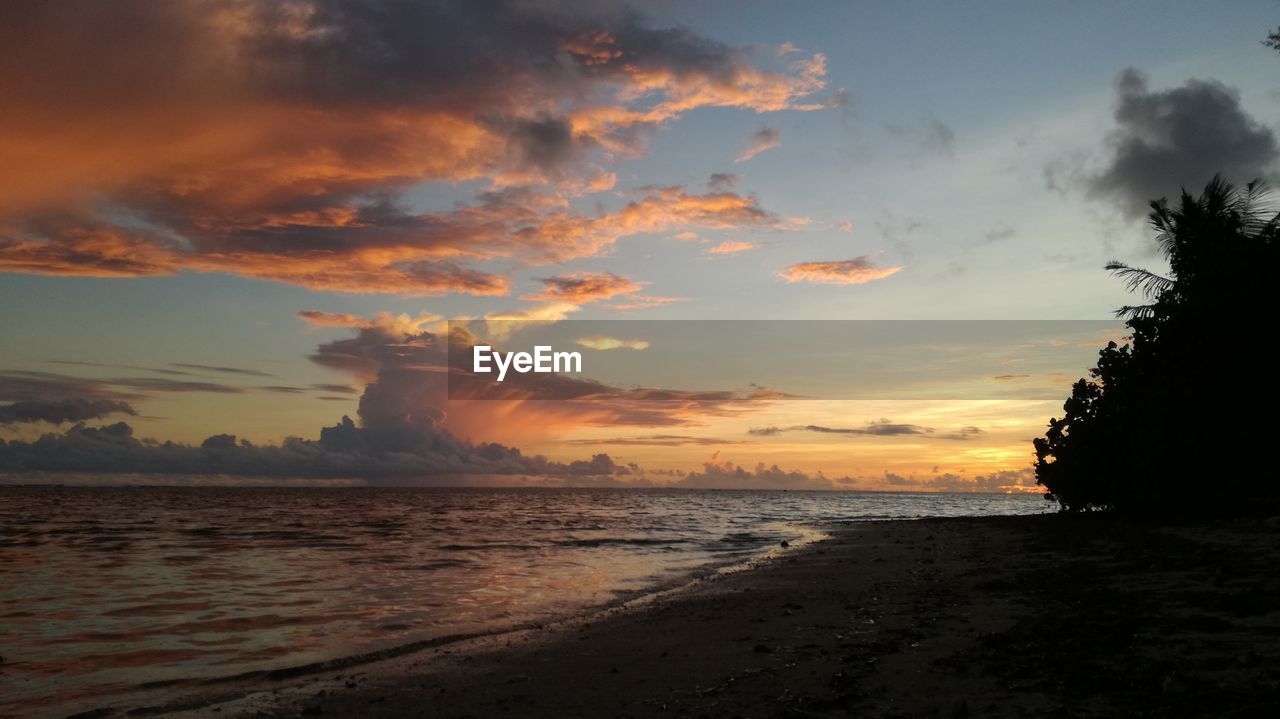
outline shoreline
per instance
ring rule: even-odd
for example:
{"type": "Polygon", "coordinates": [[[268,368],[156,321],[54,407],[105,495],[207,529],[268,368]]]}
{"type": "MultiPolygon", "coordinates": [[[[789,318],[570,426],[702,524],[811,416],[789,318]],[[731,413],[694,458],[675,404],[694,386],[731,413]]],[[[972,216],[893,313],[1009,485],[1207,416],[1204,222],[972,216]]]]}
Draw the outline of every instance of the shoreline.
{"type": "Polygon", "coordinates": [[[1103,516],[1042,515],[859,522],[832,526],[829,540],[780,551],[754,568],[696,581],[639,605],[632,602],[535,628],[475,638],[371,663],[287,680],[165,716],[193,717],[328,716],[844,716],[1042,716],[1047,715],[1256,716],[1280,709],[1280,680],[1267,667],[1280,666],[1280,581],[1267,570],[1280,545],[1274,521],[1141,523],[1103,516]]]}
{"type": "Polygon", "coordinates": [[[395,663],[432,651],[446,655],[491,649],[494,644],[521,638],[547,636],[624,612],[634,613],[723,577],[756,570],[788,550],[797,551],[830,538],[830,534],[815,528],[826,523],[796,522],[793,529],[800,537],[788,539],[788,547],[764,546],[748,557],[708,563],[681,576],[663,580],[646,589],[637,591],[605,603],[584,605],[579,610],[489,629],[422,637],[359,653],[339,656],[308,663],[221,676],[142,683],[123,697],[124,701],[109,702],[65,715],[70,719],[82,719],[88,717],[202,715],[207,710],[253,697],[266,690],[273,694],[307,684],[316,676],[328,673],[372,670],[391,675],[405,671],[395,663]]]}

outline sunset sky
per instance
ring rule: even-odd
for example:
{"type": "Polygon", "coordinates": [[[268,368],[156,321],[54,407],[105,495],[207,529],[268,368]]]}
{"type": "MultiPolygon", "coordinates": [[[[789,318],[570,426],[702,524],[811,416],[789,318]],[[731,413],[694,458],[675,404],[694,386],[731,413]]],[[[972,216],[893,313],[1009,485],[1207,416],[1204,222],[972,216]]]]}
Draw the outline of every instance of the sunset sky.
{"type": "MultiPolygon", "coordinates": [[[[614,481],[710,483],[878,489],[1011,489],[1030,486],[1031,443],[1062,399],[755,400],[727,407],[683,400],[617,408],[547,406],[517,401],[451,403],[428,381],[427,347],[449,318],[559,320],[1106,320],[1128,295],[1100,268],[1113,257],[1159,269],[1142,217],[1147,200],[1204,184],[1217,171],[1236,183],[1276,176],[1280,57],[1259,42],[1280,22],[1276,3],[856,3],[282,2],[93,2],[9,3],[0,28],[0,435],[18,440],[126,421],[138,437],[195,444],[223,432],[261,444],[316,437],[346,414],[371,433],[403,429],[513,447],[563,463],[606,452],[617,465],[637,464],[614,481]]],[[[1085,350],[1070,377],[1020,371],[1030,348],[996,348],[990,382],[1054,381],[1064,397],[1105,335],[1048,342],[1085,350]]],[[[582,351],[642,356],[651,349],[626,346],[582,351]]]]}

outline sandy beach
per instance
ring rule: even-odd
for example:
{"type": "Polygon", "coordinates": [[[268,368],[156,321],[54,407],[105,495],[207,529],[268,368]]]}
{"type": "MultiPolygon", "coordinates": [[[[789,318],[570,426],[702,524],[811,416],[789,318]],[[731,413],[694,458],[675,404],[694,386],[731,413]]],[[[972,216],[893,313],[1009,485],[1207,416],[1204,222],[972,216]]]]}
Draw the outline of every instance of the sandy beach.
{"type": "Polygon", "coordinates": [[[720,576],[648,602],[553,626],[445,645],[391,659],[256,685],[250,693],[224,691],[221,702],[188,707],[185,716],[541,717],[1080,716],[1274,716],[1280,705],[1280,578],[1272,571],[1280,539],[1272,520],[1168,524],[1128,523],[1110,516],[1047,516],[859,523],[834,527],[828,541],[786,550],[754,569],[720,576]]]}

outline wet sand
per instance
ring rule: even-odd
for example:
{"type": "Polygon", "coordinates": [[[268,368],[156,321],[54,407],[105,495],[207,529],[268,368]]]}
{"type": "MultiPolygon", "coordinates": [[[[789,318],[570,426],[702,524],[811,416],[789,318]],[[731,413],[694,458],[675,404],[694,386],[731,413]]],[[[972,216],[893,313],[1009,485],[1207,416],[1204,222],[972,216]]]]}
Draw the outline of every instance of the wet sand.
{"type": "Polygon", "coordinates": [[[1280,716],[1280,520],[1129,524],[1109,517],[1048,516],[862,523],[834,528],[828,541],[789,550],[758,568],[705,581],[643,606],[616,609],[582,621],[430,649],[394,659],[282,681],[236,699],[179,713],[191,716],[531,717],[1098,716],[1280,716]]]}

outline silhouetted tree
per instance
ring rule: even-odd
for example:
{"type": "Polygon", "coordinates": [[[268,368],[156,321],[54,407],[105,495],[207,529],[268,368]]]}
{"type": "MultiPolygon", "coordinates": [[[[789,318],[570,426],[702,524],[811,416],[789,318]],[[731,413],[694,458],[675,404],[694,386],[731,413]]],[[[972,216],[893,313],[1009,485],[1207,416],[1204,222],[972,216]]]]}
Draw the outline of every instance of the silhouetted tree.
{"type": "Polygon", "coordinates": [[[1159,250],[1170,265],[1167,276],[1114,261],[1106,266],[1147,301],[1118,309],[1132,335],[1123,347],[1111,342],[1101,352],[1090,379],[1077,381],[1064,407],[1064,416],[1051,420],[1045,436],[1035,440],[1037,481],[1067,510],[1114,509],[1130,511],[1231,510],[1280,498],[1280,484],[1271,479],[1275,471],[1269,449],[1275,442],[1273,418],[1280,395],[1271,333],[1280,314],[1280,218],[1263,207],[1267,189],[1257,181],[1240,191],[1216,176],[1198,199],[1184,192],[1176,209],[1163,200],[1153,202],[1150,217],[1159,250]]]}

